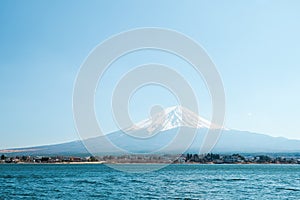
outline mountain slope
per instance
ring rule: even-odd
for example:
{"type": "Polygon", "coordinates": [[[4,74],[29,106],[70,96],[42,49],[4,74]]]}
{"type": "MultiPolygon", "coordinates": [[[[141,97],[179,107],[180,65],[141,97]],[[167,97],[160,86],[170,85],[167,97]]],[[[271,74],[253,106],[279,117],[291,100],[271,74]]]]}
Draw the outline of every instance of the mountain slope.
{"type": "MultiPolygon", "coordinates": [[[[213,151],[214,152],[220,152],[224,153],[229,152],[257,153],[258,152],[274,153],[281,152],[300,152],[300,140],[291,140],[284,138],[267,136],[267,135],[243,131],[229,130],[223,130],[221,135],[213,151]]],[[[177,135],[178,128],[163,131],[147,140],[141,140],[127,135],[121,131],[114,132],[107,135],[108,139],[121,148],[133,153],[137,153],[154,152],[166,145],[177,135]]],[[[60,144],[35,147],[14,149],[15,153],[13,154],[24,155],[87,155],[88,153],[81,141],[75,141],[73,142],[60,144]]],[[[84,142],[88,145],[98,147],[99,154],[122,153],[122,151],[114,151],[104,146],[102,146],[104,139],[103,137],[98,137],[93,139],[89,139],[84,142]]],[[[197,135],[189,149],[185,152],[198,152],[202,144],[205,133],[208,129],[197,129],[197,135]]],[[[172,149],[164,153],[181,153],[184,148],[179,144],[177,147],[172,149]]]]}
{"type": "MultiPolygon", "coordinates": [[[[107,154],[124,153],[123,150],[128,153],[168,153],[199,152],[204,139],[210,125],[210,122],[202,118],[185,108],[179,107],[170,107],[156,115],[155,118],[144,120],[131,127],[126,130],[131,134],[129,135],[120,130],[101,137],[92,138],[82,141],[77,141],[54,145],[41,146],[37,147],[13,149],[11,152],[19,155],[85,155],[88,153],[84,145],[88,146],[90,150],[97,154],[107,154]],[[197,134],[187,150],[185,141],[194,130],[197,134]],[[178,130],[184,131],[183,132],[176,144],[166,149],[163,148],[167,146],[177,137],[178,130]],[[106,142],[107,138],[116,148],[111,148],[106,142]],[[147,138],[140,137],[140,138],[134,136],[142,136],[147,134],[147,138]]],[[[300,152],[300,140],[291,140],[279,137],[273,137],[262,134],[236,130],[222,129],[220,137],[212,152],[241,152],[245,153],[268,152],[300,152]]],[[[10,153],[6,149],[0,153],[10,153]]]]}

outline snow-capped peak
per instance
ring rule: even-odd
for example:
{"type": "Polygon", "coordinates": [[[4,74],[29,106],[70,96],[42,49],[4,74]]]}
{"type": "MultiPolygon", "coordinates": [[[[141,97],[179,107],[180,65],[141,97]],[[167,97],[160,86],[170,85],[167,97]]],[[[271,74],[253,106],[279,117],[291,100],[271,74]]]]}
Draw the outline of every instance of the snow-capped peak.
{"type": "Polygon", "coordinates": [[[169,130],[175,128],[181,127],[202,128],[213,128],[216,126],[211,126],[211,123],[207,120],[199,116],[193,112],[188,109],[181,106],[172,106],[174,107],[169,107],[159,112],[148,119],[146,119],[135,124],[125,131],[130,131],[145,130],[145,129],[150,133],[161,131],[169,130]]]}

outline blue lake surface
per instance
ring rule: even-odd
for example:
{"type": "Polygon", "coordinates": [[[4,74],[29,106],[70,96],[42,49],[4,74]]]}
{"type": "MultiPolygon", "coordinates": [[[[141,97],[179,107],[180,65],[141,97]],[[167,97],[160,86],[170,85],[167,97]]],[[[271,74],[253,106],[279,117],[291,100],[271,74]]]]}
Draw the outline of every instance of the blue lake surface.
{"type": "MultiPolygon", "coordinates": [[[[157,171],[139,174],[120,172],[103,165],[82,164],[78,165],[55,165],[47,164],[43,165],[17,164],[4,164],[0,166],[0,199],[97,199],[300,199],[300,165],[172,165],[157,171]]],[[[134,167],[134,165],[130,165],[126,167],[134,167]]],[[[143,165],[146,169],[149,165],[143,165]]]]}

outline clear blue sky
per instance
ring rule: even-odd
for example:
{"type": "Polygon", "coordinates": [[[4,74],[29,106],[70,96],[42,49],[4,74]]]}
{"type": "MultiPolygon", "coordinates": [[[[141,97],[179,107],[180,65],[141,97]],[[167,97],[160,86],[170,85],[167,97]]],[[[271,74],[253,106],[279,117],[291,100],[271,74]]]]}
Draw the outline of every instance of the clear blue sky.
{"type": "MultiPolygon", "coordinates": [[[[0,123],[0,148],[16,147],[56,143],[78,139],[72,115],[72,95],[74,80],[81,64],[91,50],[98,44],[113,34],[139,27],[159,27],[177,30],[191,37],[204,47],[215,63],[222,77],[226,94],[226,126],[235,129],[254,131],[276,136],[300,139],[299,115],[300,111],[300,1],[265,1],[217,1],[147,1],[75,1],[39,1],[24,1],[2,0],[0,4],[0,123]]],[[[130,66],[153,61],[172,65],[190,80],[191,84],[201,83],[179,58],[150,51],[133,54],[115,63],[111,70],[103,80],[106,89],[98,91],[96,95],[96,107],[99,119],[104,121],[106,131],[113,130],[111,115],[105,103],[100,105],[97,100],[101,97],[98,93],[105,92],[109,93],[114,81],[130,66]],[[120,70],[121,65],[125,67],[120,70]]],[[[133,97],[132,118],[136,121],[147,116],[148,111],[141,104],[150,105],[156,102],[166,106],[175,102],[171,96],[160,88],[148,87],[133,97]],[[161,101],[157,96],[163,97],[169,100],[161,101]],[[145,99],[145,93],[150,96],[145,99]]],[[[195,87],[201,105],[202,115],[209,118],[210,109],[209,97],[205,88],[200,85],[195,87]]],[[[107,106],[110,101],[106,99],[107,106]]]]}

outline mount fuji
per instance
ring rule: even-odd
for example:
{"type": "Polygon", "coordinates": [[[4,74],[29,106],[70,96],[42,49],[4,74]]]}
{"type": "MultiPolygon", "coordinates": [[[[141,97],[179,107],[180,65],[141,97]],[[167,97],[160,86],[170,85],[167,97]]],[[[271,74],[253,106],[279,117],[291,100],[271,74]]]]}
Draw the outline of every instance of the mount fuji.
{"type": "Polygon", "coordinates": [[[1,150],[0,153],[9,153],[25,155],[78,155],[87,154],[92,151],[95,154],[114,154],[139,153],[171,153],[198,152],[203,144],[207,134],[209,134],[208,130],[213,129],[218,130],[222,133],[212,151],[220,153],[232,152],[249,153],[283,153],[300,152],[300,140],[292,140],[281,137],[272,137],[264,134],[234,130],[216,126],[209,121],[199,116],[186,108],[179,106],[173,106],[165,109],[140,122],[133,125],[126,129],[113,132],[106,135],[88,139],[81,141],[76,141],[54,145],[39,146],[35,147],[1,150]],[[85,147],[88,147],[88,152],[85,147]]]}
{"type": "Polygon", "coordinates": [[[144,120],[140,122],[135,124],[126,130],[127,131],[135,131],[140,129],[144,129],[151,133],[151,132],[156,131],[165,131],[176,128],[181,127],[200,128],[210,128],[211,124],[209,121],[199,116],[193,112],[181,106],[173,106],[159,112],[155,114],[150,118],[144,120]]]}

